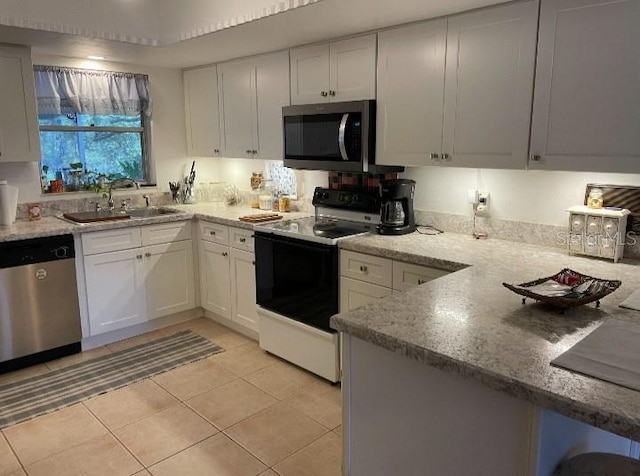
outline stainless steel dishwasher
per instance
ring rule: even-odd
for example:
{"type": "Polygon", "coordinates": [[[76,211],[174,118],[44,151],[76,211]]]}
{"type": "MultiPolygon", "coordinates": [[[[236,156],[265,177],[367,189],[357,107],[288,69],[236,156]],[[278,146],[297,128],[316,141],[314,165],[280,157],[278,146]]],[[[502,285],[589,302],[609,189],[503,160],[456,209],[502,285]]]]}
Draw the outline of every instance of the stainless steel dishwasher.
{"type": "Polygon", "coordinates": [[[81,330],[76,278],[74,242],[71,235],[56,236],[0,243],[0,373],[13,370],[80,351],[81,330]]]}

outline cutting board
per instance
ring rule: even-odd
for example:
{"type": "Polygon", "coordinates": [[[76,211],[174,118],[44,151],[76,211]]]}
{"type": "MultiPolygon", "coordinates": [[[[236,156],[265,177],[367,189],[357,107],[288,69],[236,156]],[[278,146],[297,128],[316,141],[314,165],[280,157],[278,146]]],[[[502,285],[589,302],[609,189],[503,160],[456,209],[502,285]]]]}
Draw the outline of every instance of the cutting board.
{"type": "Polygon", "coordinates": [[[283,216],[276,213],[263,213],[259,214],[246,215],[238,218],[241,221],[252,223],[258,223],[268,221],[278,220],[283,218],[283,216]]]}

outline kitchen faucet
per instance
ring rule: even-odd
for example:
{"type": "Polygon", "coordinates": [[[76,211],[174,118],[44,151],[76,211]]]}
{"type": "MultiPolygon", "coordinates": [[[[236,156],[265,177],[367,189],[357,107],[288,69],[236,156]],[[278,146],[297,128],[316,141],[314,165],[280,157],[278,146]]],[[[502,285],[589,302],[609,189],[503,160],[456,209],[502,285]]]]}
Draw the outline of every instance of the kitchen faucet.
{"type": "Polygon", "coordinates": [[[135,185],[136,189],[139,189],[139,184],[133,179],[126,177],[121,177],[123,178],[118,178],[110,182],[108,190],[108,207],[110,211],[114,211],[114,203],[112,195],[112,189],[117,188],[116,184],[124,185],[124,183],[127,183],[135,185]]]}

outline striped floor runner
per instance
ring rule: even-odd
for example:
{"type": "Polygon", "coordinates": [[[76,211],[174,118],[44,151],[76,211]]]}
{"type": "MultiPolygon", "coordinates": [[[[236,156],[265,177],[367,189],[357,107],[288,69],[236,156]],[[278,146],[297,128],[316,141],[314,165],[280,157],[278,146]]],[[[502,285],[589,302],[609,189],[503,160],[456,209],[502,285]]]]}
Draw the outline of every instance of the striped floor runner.
{"type": "Polygon", "coordinates": [[[180,366],[209,356],[222,351],[222,348],[194,332],[187,330],[160,339],[44,374],[0,386],[0,429],[76,403],[180,366]]]}

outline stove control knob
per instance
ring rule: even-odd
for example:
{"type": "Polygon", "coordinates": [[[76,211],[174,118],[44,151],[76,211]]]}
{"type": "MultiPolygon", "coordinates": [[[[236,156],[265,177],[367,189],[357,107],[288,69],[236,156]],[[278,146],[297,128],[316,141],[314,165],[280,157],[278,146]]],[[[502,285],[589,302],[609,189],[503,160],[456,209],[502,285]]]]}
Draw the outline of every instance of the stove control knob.
{"type": "Polygon", "coordinates": [[[329,199],[329,192],[323,192],[322,194],[322,198],[326,200],[329,199]]]}

